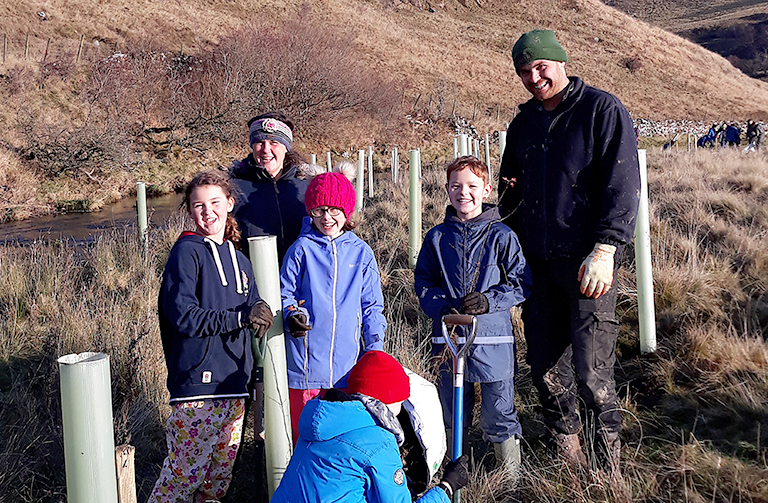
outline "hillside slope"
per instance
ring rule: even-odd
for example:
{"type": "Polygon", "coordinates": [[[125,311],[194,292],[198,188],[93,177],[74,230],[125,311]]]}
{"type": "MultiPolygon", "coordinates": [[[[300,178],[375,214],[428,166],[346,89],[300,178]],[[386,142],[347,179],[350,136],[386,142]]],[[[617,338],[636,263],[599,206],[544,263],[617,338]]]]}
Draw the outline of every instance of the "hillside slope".
{"type": "Polygon", "coordinates": [[[456,98],[458,111],[471,115],[473,104],[509,111],[528,97],[515,75],[509,51],[520,32],[541,26],[556,30],[570,57],[569,72],[583,77],[586,82],[616,93],[636,116],[656,118],[741,119],[748,115],[768,118],[768,84],[744,76],[723,58],[681,38],[628,16],[596,0],[536,1],[490,0],[465,6],[451,0],[432,10],[396,1],[333,0],[305,5],[295,0],[222,1],[206,0],[143,2],[136,0],[114,0],[107,3],[94,0],[48,0],[4,5],[0,28],[16,46],[23,44],[26,33],[33,35],[31,54],[42,52],[49,37],[54,45],[63,38],[75,49],[81,33],[85,34],[89,51],[98,43],[120,51],[141,38],[192,52],[247,23],[267,24],[302,15],[311,15],[330,29],[347,34],[351,42],[360,49],[360,57],[407,85],[407,98],[414,99],[419,95],[442,98],[449,113],[456,98]]]}

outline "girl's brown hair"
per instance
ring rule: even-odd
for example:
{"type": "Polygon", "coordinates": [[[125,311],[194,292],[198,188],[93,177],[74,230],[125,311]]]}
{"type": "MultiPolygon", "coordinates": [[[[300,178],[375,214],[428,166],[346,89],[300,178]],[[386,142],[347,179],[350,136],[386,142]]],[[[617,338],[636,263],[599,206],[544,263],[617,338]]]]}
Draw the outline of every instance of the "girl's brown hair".
{"type": "MultiPolygon", "coordinates": [[[[185,189],[185,196],[180,206],[190,212],[190,196],[193,190],[200,186],[216,186],[221,188],[227,198],[237,199],[234,189],[227,174],[217,171],[208,171],[197,174],[188,184],[185,189]]],[[[236,221],[230,211],[227,216],[227,220],[225,226],[225,239],[230,241],[234,244],[236,248],[240,248],[241,233],[236,221]]]]}

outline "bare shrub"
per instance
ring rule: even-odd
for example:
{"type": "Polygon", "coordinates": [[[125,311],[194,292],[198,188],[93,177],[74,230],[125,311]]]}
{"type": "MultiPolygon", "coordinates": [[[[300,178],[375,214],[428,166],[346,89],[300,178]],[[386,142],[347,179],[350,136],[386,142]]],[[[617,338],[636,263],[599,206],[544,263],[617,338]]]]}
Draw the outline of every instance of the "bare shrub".
{"type": "Polygon", "coordinates": [[[24,111],[18,115],[17,128],[25,143],[20,150],[25,159],[48,177],[52,178],[64,175],[77,179],[86,178],[98,183],[103,183],[105,175],[130,163],[131,154],[131,140],[120,122],[89,117],[83,124],[62,123],[42,120],[38,111],[24,111]]]}
{"type": "Polygon", "coordinates": [[[63,52],[58,54],[54,59],[48,60],[43,62],[40,67],[40,77],[43,82],[51,78],[58,78],[64,80],[68,79],[72,76],[76,69],[75,62],[75,58],[73,54],[68,52],[63,52]]]}
{"type": "Polygon", "coordinates": [[[395,85],[359,61],[352,45],[347,40],[303,15],[299,20],[289,22],[282,28],[247,27],[223,41],[219,46],[201,57],[201,64],[192,69],[194,76],[182,95],[178,95],[179,112],[184,118],[184,124],[191,130],[227,141],[242,137],[244,122],[253,115],[269,110],[281,110],[294,120],[304,133],[326,139],[334,123],[363,115],[380,122],[392,113],[399,101],[395,85]]]}
{"type": "Polygon", "coordinates": [[[634,55],[636,56],[628,57],[622,60],[622,66],[628,70],[632,73],[636,72],[642,68],[642,61],[639,55],[634,55]]]}

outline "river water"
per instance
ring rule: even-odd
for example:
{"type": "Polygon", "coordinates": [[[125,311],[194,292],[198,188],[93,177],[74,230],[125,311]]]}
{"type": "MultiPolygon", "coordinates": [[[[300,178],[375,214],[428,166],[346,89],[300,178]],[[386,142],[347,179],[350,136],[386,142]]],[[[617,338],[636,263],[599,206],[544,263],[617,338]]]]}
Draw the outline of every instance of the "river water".
{"type": "MultiPolygon", "coordinates": [[[[85,213],[73,213],[29,219],[23,221],[0,224],[0,244],[17,243],[27,243],[37,240],[46,240],[67,239],[86,242],[93,240],[100,232],[114,228],[122,228],[126,226],[135,226],[137,222],[136,205],[136,199],[128,197],[110,206],[99,212],[85,213]]],[[[173,194],[147,200],[147,211],[150,226],[162,226],[178,208],[183,198],[183,194],[173,194]]]]}

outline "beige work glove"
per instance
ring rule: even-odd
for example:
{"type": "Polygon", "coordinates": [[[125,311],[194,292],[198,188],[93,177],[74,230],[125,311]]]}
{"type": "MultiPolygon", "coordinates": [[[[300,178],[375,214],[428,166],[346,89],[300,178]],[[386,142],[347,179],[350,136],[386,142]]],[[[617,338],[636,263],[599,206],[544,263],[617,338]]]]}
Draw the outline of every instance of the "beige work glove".
{"type": "Polygon", "coordinates": [[[597,243],[594,247],[592,251],[581,264],[577,279],[580,283],[580,291],[588,297],[597,298],[608,292],[612,284],[613,279],[615,246],[606,244],[597,243]]]}

